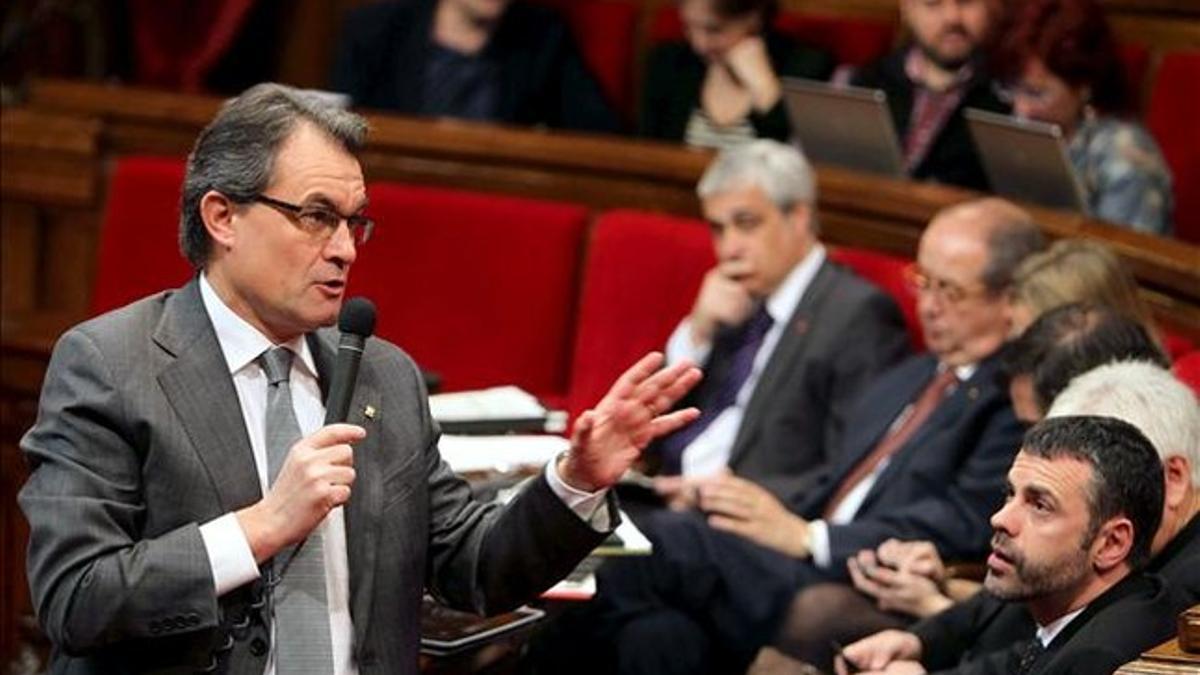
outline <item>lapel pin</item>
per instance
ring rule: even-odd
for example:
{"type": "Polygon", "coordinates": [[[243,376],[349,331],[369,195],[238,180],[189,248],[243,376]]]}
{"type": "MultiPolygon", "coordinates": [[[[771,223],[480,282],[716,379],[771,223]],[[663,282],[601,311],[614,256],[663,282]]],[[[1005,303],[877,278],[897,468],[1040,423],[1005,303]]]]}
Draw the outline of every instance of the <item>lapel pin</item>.
{"type": "Polygon", "coordinates": [[[363,410],[363,414],[366,419],[373,420],[376,418],[377,411],[375,407],[371,405],[367,405],[363,410]]]}

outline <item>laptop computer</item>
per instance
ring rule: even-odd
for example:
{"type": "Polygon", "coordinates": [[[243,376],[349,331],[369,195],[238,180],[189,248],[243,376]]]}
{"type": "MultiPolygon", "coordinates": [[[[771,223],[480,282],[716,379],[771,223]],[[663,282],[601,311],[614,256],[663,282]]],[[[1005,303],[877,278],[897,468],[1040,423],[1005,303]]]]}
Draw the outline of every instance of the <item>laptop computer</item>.
{"type": "Polygon", "coordinates": [[[814,163],[833,165],[893,177],[903,177],[905,173],[900,145],[884,91],[832,84],[798,78],[783,78],[783,96],[794,134],[806,156],[814,163]]]}
{"type": "Polygon", "coordinates": [[[1083,191],[1066,151],[1063,133],[1057,125],[967,108],[965,117],[993,191],[999,195],[1048,207],[1086,212],[1086,201],[1083,191]]]}

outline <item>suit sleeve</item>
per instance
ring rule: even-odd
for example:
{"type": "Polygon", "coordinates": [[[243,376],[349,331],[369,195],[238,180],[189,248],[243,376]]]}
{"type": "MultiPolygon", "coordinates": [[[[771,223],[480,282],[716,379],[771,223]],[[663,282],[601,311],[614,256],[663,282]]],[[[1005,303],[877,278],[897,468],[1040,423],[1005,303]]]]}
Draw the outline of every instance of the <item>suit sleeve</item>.
{"type": "MultiPolygon", "coordinates": [[[[831,367],[822,374],[821,399],[827,401],[821,445],[827,451],[824,466],[836,461],[832,451],[842,447],[842,438],[848,418],[863,390],[883,372],[908,355],[910,343],[903,318],[892,300],[881,293],[872,293],[847,324],[851,329],[844,331],[844,339],[829,362],[831,367]]],[[[788,504],[800,502],[824,467],[803,474],[762,479],[762,485],[788,504]]]]}
{"type": "MultiPolygon", "coordinates": [[[[847,558],[863,549],[874,548],[888,538],[932,541],[946,560],[977,556],[986,545],[990,531],[989,519],[1003,493],[1003,481],[1022,434],[1022,427],[1015,418],[1003,395],[995,394],[990,401],[980,402],[985,408],[977,412],[977,418],[966,422],[980,427],[963,436],[967,439],[974,439],[975,447],[970,450],[948,485],[928,485],[923,497],[893,511],[841,525],[830,525],[828,529],[834,569],[842,569],[847,558]]],[[[960,452],[959,448],[942,447],[931,450],[941,452],[960,452]]]]}
{"type": "Polygon", "coordinates": [[[21,442],[32,472],[18,499],[30,525],[28,575],[37,615],[51,642],[73,655],[123,640],[156,637],[217,625],[218,607],[210,564],[196,522],[150,537],[144,537],[143,466],[137,438],[142,432],[125,422],[126,397],[104,356],[87,334],[75,329],[63,336],[53,353],[42,392],[38,421],[21,442]]]}
{"type": "MultiPolygon", "coordinates": [[[[414,376],[412,395],[421,402],[423,434],[429,441],[422,456],[428,477],[430,518],[428,569],[427,576],[431,591],[449,605],[487,614],[502,612],[526,602],[567,575],[573,567],[608,535],[593,529],[554,494],[543,472],[529,482],[510,503],[502,508],[473,501],[468,484],[454,474],[441,458],[436,442],[441,433],[429,416],[423,384],[414,376]]],[[[619,522],[612,496],[608,498],[612,526],[619,522]]]]}

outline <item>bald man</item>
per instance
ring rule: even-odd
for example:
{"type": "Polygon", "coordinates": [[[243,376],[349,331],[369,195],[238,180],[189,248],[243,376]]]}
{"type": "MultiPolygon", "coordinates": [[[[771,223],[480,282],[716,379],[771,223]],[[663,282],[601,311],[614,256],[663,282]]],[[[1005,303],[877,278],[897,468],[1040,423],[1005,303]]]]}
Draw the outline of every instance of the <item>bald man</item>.
{"type": "Polygon", "coordinates": [[[731,475],[701,485],[697,511],[656,514],[651,528],[655,554],[643,560],[623,561],[600,570],[598,600],[560,640],[562,645],[585,644],[581,637],[601,646],[592,662],[601,672],[640,673],[742,672],[758,650],[775,636],[797,591],[815,582],[847,581],[846,560],[862,548],[875,547],[890,537],[930,539],[947,558],[980,558],[987,552],[991,530],[987,518],[1001,504],[1005,474],[1019,445],[1023,426],[1014,417],[1008,396],[996,383],[996,354],[1010,332],[1007,296],[1013,270],[1025,256],[1042,247],[1042,236],[1025,211],[995,198],[960,204],[938,213],[923,234],[912,276],[928,353],[903,362],[871,383],[848,415],[846,429],[830,469],[794,504],[784,504],[760,486],[731,475]]]}

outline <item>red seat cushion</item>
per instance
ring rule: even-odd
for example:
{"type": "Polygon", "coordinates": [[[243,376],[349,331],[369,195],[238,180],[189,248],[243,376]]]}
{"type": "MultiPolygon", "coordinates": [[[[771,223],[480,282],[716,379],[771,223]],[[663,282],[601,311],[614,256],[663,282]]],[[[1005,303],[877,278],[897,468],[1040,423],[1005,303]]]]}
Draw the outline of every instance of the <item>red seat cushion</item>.
{"type": "Polygon", "coordinates": [[[587,210],[579,205],[389,183],[369,185],[370,213],[378,224],[371,241],[361,249],[350,278],[350,293],[369,296],[378,306],[377,333],[406,349],[422,367],[441,374],[446,391],[515,383],[537,395],[562,395],[567,385],[568,353],[587,210]]]}
{"type": "MultiPolygon", "coordinates": [[[[838,63],[859,66],[872,62],[887,53],[894,40],[896,26],[890,21],[872,18],[825,15],[796,12],[779,12],[774,23],[775,29],[801,43],[820,48],[832,54],[838,63]]],[[[650,40],[651,44],[683,39],[684,35],[682,24],[677,8],[673,6],[665,6],[657,11],[650,26],[650,40]]]]}
{"type": "Polygon", "coordinates": [[[1191,387],[1194,392],[1200,397],[1200,351],[1195,351],[1185,355],[1176,361],[1173,366],[1173,372],[1179,379],[1191,387]]]}
{"type": "Polygon", "coordinates": [[[186,167],[184,159],[177,158],[130,156],[116,159],[110,179],[105,214],[100,230],[99,255],[91,305],[92,314],[98,314],[119,307],[149,294],[183,285],[194,272],[182,255],[179,246],[179,200],[186,167]]]}
{"type": "Polygon", "coordinates": [[[1169,358],[1173,361],[1192,351],[1196,346],[1187,338],[1182,335],[1165,330],[1164,329],[1161,333],[1163,346],[1169,358]]]}
{"type": "Polygon", "coordinates": [[[661,350],[672,331],[692,307],[703,276],[715,263],[710,232],[704,222],[650,213],[618,210],[606,213],[595,222],[588,247],[578,316],[568,406],[573,415],[595,404],[619,374],[650,350],[661,350]]]}
{"type": "Polygon", "coordinates": [[[1200,135],[1197,131],[1197,121],[1200,116],[1200,50],[1165,54],[1156,76],[1147,113],[1147,123],[1162,149],[1173,176],[1175,204],[1174,218],[1176,238],[1200,244],[1200,167],[1200,135]]]}
{"type": "Polygon", "coordinates": [[[552,6],[559,10],[568,22],[585,63],[595,77],[608,100],[625,119],[633,119],[633,71],[635,35],[639,14],[639,6],[627,0],[535,0],[540,4],[552,6]]]}
{"type": "Polygon", "coordinates": [[[904,271],[911,261],[882,253],[858,248],[842,247],[831,248],[829,254],[831,259],[851,269],[861,277],[874,284],[893,298],[902,311],[914,350],[919,351],[924,350],[923,335],[917,315],[915,292],[905,279],[904,271]]]}

